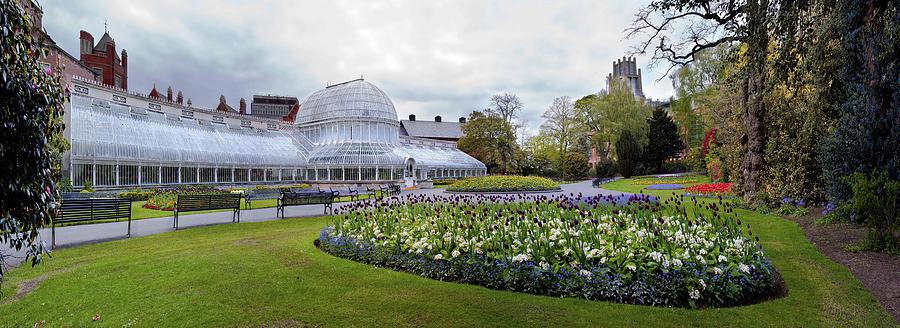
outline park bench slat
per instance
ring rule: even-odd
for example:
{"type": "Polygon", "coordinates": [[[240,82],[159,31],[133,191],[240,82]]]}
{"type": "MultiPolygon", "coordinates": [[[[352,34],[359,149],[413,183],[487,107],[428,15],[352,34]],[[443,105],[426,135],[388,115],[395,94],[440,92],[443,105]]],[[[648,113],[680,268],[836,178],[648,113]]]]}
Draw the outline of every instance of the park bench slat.
{"type": "Polygon", "coordinates": [[[118,220],[124,218],[128,218],[128,226],[126,236],[130,237],[131,223],[131,201],[128,199],[106,198],[64,198],[61,204],[59,212],[52,220],[51,229],[51,247],[55,247],[55,228],[57,224],[107,220],[118,220]]]}
{"type": "Polygon", "coordinates": [[[286,191],[281,193],[280,197],[278,199],[276,210],[276,216],[280,218],[284,218],[284,209],[286,206],[323,204],[325,208],[324,214],[328,214],[330,211],[333,212],[332,205],[335,197],[334,193],[329,191],[313,192],[294,192],[286,191]]]}
{"type": "Polygon", "coordinates": [[[179,212],[185,212],[221,209],[233,209],[233,222],[239,222],[240,218],[240,201],[242,196],[239,194],[203,194],[197,195],[179,194],[177,196],[175,210],[173,218],[173,228],[177,230],[178,224],[179,212]]]}

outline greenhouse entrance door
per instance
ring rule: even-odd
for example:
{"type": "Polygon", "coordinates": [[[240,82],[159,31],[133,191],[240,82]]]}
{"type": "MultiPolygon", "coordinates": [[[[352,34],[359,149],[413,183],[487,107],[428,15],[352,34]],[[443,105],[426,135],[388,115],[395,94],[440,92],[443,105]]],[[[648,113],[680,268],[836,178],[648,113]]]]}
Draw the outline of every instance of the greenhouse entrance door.
{"type": "Polygon", "coordinates": [[[414,159],[408,158],[405,165],[404,172],[404,183],[406,187],[411,187],[415,185],[416,179],[416,164],[414,159]]]}

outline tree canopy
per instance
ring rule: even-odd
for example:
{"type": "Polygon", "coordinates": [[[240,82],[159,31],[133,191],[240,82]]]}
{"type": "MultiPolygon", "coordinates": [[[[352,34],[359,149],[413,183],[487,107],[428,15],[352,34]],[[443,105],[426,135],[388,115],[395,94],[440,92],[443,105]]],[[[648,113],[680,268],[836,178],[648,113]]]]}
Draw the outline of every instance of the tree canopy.
{"type": "MultiPolygon", "coordinates": [[[[44,244],[37,239],[39,230],[50,221],[51,216],[58,206],[57,195],[58,165],[54,165],[54,158],[66,143],[58,141],[63,127],[62,119],[65,96],[60,77],[50,69],[45,69],[39,59],[48,55],[48,50],[41,39],[43,35],[17,1],[1,1],[0,6],[0,26],[3,36],[0,40],[0,118],[4,128],[0,128],[0,169],[3,173],[0,177],[0,241],[14,251],[24,251],[26,259],[31,259],[32,265],[39,263],[42,256],[47,250],[44,244]]],[[[11,256],[0,251],[0,264],[6,256],[11,256]]],[[[3,267],[0,265],[0,282],[3,277],[3,267]]]]}
{"type": "Polygon", "coordinates": [[[466,124],[462,125],[463,136],[458,143],[458,148],[484,163],[490,172],[506,174],[510,163],[518,147],[512,125],[499,115],[485,113],[478,111],[473,111],[470,115],[466,124]]]}

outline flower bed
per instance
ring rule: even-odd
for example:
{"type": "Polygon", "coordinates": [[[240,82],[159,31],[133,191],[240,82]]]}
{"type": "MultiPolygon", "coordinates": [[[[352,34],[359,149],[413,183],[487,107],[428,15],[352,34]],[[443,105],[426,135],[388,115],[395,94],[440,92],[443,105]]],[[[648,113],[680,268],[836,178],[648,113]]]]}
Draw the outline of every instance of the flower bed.
{"type": "Polygon", "coordinates": [[[163,189],[163,188],[158,189],[153,195],[149,197],[143,207],[150,209],[168,211],[173,211],[174,209],[178,194],[200,194],[223,193],[228,193],[226,191],[206,186],[198,186],[194,187],[183,187],[163,189]]]}
{"type": "Polygon", "coordinates": [[[711,196],[715,196],[730,195],[732,192],[732,183],[717,183],[699,184],[691,186],[684,190],[692,195],[711,196]]]}
{"type": "Polygon", "coordinates": [[[743,304],[776,294],[776,273],[757,242],[745,234],[745,229],[726,204],[714,203],[706,207],[687,210],[678,197],[659,205],[645,196],[638,196],[627,206],[612,206],[600,196],[579,198],[535,196],[456,196],[409,197],[403,202],[361,202],[341,207],[336,220],[321,231],[317,246],[329,253],[356,261],[417,274],[434,279],[474,284],[491,288],[546,295],[661,306],[725,306],[743,304]]]}
{"type": "Polygon", "coordinates": [[[665,183],[678,184],[688,184],[697,183],[703,180],[704,176],[694,175],[692,176],[668,177],[646,177],[634,178],[631,182],[632,185],[649,185],[665,183]]]}
{"type": "Polygon", "coordinates": [[[683,185],[679,184],[656,184],[645,187],[645,189],[652,190],[675,190],[684,188],[683,185]]]}
{"type": "Polygon", "coordinates": [[[486,176],[484,177],[471,178],[455,182],[447,188],[448,191],[457,192],[504,192],[527,191],[537,191],[560,190],[560,184],[549,179],[539,177],[507,176],[486,176]]]}

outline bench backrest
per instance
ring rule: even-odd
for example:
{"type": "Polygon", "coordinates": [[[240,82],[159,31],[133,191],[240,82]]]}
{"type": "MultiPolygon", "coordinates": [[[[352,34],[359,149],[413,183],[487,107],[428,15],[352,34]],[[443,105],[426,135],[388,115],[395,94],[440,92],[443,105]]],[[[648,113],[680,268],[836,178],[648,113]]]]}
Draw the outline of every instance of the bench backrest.
{"type": "Polygon", "coordinates": [[[332,204],[334,199],[334,194],[330,192],[319,192],[315,193],[307,192],[300,193],[286,192],[281,194],[282,205],[293,205],[316,204],[332,204]]]}
{"type": "Polygon", "coordinates": [[[238,209],[240,205],[241,194],[206,194],[198,195],[178,194],[176,205],[176,210],[181,211],[193,211],[213,209],[238,209]]]}
{"type": "Polygon", "coordinates": [[[93,199],[69,199],[62,202],[59,216],[53,219],[53,223],[61,223],[111,219],[124,218],[130,218],[131,214],[131,201],[127,199],[107,198],[97,198],[93,199]]]}
{"type": "Polygon", "coordinates": [[[61,196],[63,200],[76,199],[88,199],[96,196],[94,193],[68,192],[61,192],[61,196]]]}

